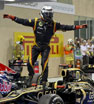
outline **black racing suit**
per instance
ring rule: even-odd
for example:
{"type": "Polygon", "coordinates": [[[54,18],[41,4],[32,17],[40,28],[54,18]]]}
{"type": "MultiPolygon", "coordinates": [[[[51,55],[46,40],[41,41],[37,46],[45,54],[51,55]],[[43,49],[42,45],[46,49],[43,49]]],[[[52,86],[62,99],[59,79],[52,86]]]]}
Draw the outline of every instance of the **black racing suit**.
{"type": "Polygon", "coordinates": [[[33,47],[32,48],[32,60],[31,64],[32,68],[30,69],[29,70],[29,75],[32,76],[34,74],[33,71],[34,73],[33,68],[34,64],[37,59],[38,56],[41,52],[42,59],[41,57],[42,72],[42,81],[47,81],[48,75],[48,59],[50,51],[50,47],[49,44],[52,37],[57,30],[61,30],[64,31],[62,30],[66,31],[71,30],[75,30],[75,26],[73,25],[62,25],[59,23],[52,21],[48,21],[50,22],[45,21],[42,19],[41,18],[37,19],[38,18],[27,20],[29,19],[24,19],[16,17],[15,16],[15,20],[14,21],[20,24],[24,24],[23,25],[32,27],[34,31],[35,39],[35,43],[33,47]]]}

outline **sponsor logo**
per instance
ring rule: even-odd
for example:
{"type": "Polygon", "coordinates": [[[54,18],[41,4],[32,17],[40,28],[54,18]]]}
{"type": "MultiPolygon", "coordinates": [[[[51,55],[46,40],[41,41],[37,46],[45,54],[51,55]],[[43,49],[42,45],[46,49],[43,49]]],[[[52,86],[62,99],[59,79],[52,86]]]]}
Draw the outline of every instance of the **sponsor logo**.
{"type": "Polygon", "coordinates": [[[3,83],[0,83],[0,91],[3,95],[3,93],[7,93],[11,91],[12,84],[10,83],[12,82],[3,81],[3,83]]]}
{"type": "Polygon", "coordinates": [[[43,26],[43,23],[41,22],[39,22],[39,26],[43,26]]]}
{"type": "Polygon", "coordinates": [[[44,95],[49,94],[56,94],[56,90],[49,90],[45,91],[41,91],[39,93],[38,91],[37,98],[39,98],[44,95]]]}

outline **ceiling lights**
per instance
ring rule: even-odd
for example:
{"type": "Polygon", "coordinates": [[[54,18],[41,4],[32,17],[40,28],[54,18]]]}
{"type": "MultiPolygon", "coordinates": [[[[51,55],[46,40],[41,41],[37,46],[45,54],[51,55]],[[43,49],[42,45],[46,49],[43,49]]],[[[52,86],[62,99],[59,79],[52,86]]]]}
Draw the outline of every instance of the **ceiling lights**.
{"type": "Polygon", "coordinates": [[[5,0],[3,1],[7,1],[12,2],[16,0],[5,0]]]}

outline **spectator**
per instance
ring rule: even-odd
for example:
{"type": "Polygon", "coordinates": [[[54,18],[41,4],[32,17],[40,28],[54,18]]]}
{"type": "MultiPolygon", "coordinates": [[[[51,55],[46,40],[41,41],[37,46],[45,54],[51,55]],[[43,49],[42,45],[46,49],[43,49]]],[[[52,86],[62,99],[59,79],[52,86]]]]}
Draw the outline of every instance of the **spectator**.
{"type": "Polygon", "coordinates": [[[87,52],[86,40],[83,40],[81,47],[81,51],[83,63],[83,65],[86,65],[88,63],[88,59],[87,52]]]}
{"type": "Polygon", "coordinates": [[[89,58],[89,64],[93,64],[94,63],[93,60],[94,56],[93,58],[93,46],[91,41],[89,42],[88,43],[87,47],[88,51],[87,49],[87,54],[89,58]]]}

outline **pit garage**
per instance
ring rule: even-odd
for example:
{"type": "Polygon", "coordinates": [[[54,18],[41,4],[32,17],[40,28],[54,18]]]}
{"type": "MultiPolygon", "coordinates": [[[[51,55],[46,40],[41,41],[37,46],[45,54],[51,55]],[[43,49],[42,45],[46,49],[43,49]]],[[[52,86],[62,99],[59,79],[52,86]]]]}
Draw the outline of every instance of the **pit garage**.
{"type": "Polygon", "coordinates": [[[94,61],[93,63],[94,55],[94,14],[93,12],[94,8],[93,3],[94,5],[94,0],[81,0],[77,1],[73,0],[35,0],[37,1],[29,0],[0,0],[0,40],[1,38],[0,45],[0,97],[0,104],[58,104],[94,104],[94,93],[93,89],[94,83],[93,84],[94,76],[94,61]],[[46,33],[45,37],[42,33],[46,33]],[[50,17],[51,21],[48,21],[50,17]],[[43,40],[40,43],[39,40],[43,40]],[[32,61],[34,62],[32,65],[32,61]],[[45,13],[45,15],[42,14],[45,13]],[[36,47],[33,46],[36,45],[36,47]],[[41,34],[41,39],[40,37],[41,34]]]}

